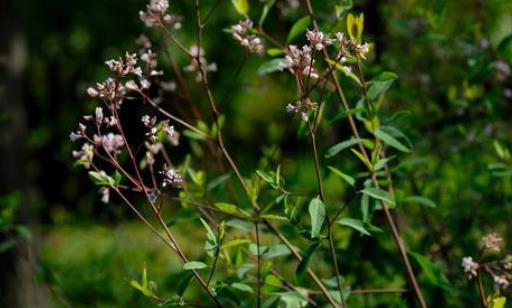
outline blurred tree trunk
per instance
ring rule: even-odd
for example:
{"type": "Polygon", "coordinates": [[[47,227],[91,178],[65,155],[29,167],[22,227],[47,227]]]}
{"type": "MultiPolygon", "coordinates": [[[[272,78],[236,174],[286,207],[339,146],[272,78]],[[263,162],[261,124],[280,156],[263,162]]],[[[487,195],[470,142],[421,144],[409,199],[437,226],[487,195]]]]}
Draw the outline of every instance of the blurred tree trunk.
{"type": "MultiPolygon", "coordinates": [[[[0,197],[16,192],[22,195],[21,203],[16,214],[16,221],[24,225],[28,225],[34,216],[30,215],[31,201],[26,174],[27,169],[26,144],[26,113],[24,107],[22,95],[22,77],[25,65],[26,51],[17,16],[14,7],[14,0],[0,0],[0,7],[0,156],[0,197]]],[[[13,247],[0,254],[0,307],[49,307],[48,298],[36,281],[34,251],[37,244],[35,236],[28,240],[20,239],[14,230],[6,232],[0,232],[0,244],[14,237],[18,238],[13,247]]]]}

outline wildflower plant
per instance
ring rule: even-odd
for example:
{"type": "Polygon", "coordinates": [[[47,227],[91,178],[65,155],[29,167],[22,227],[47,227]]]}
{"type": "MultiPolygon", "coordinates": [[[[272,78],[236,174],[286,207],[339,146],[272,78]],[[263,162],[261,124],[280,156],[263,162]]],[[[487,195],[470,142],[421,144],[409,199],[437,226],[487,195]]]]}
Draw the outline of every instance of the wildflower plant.
{"type": "MultiPolygon", "coordinates": [[[[87,95],[99,102],[93,114],[85,115],[69,138],[77,145],[72,154],[77,164],[85,168],[98,189],[102,203],[121,202],[178,257],[186,274],[172,297],[164,298],[148,285],[146,271],[142,282],[133,281],[132,286],[151,299],[162,304],[189,304],[206,303],[217,306],[270,306],[289,307],[320,306],[349,307],[351,295],[378,292],[408,294],[418,307],[427,307],[418,278],[418,267],[426,272],[433,262],[409,249],[399,225],[402,204],[408,202],[431,205],[432,201],[420,195],[407,196],[397,193],[394,170],[402,157],[412,151],[411,143],[395,122],[385,117],[385,93],[399,76],[391,72],[372,70],[373,78],[368,80],[365,71],[370,71],[373,45],[363,40],[363,16],[344,11],[332,22],[317,16],[309,0],[304,1],[305,16],[293,24],[286,38],[272,36],[264,30],[265,21],[276,1],[267,1],[250,8],[246,0],[231,0],[239,21],[225,28],[230,35],[215,33],[222,41],[231,39],[243,48],[237,50],[247,59],[269,57],[255,73],[279,75],[287,80],[294,100],[282,103],[280,110],[306,139],[298,139],[309,147],[316,185],[299,190],[287,186],[287,171],[283,161],[274,161],[272,152],[266,158],[268,163],[247,173],[230,151],[237,145],[225,142],[225,132],[237,128],[229,127],[229,113],[222,112],[229,100],[220,101],[211,81],[220,67],[210,58],[203,37],[211,19],[218,13],[218,3],[208,8],[199,0],[194,0],[195,20],[184,20],[167,0],[151,0],[138,14],[149,32],[136,40],[141,49],[105,62],[110,77],[93,84],[86,90],[87,95]],[[351,271],[343,258],[338,235],[348,229],[356,237],[370,237],[382,232],[394,241],[393,256],[400,262],[405,283],[404,290],[397,291],[386,286],[373,286],[368,290],[358,290],[345,278],[351,271]],[[196,221],[205,231],[204,255],[192,260],[184,247],[196,244],[179,242],[168,220],[169,207],[179,207],[195,213],[196,221]],[[332,175],[348,186],[348,193],[340,199],[333,198],[325,188],[325,181],[332,175]],[[329,125],[330,119],[346,122],[349,138],[342,141],[329,125]],[[187,42],[179,33],[184,25],[195,28],[193,42],[187,42]],[[195,281],[204,293],[191,296],[186,291],[191,281],[195,281]],[[344,170],[347,164],[334,161],[346,152],[355,170],[344,170]],[[163,41],[168,49],[158,50],[149,38],[150,33],[163,41]],[[138,112],[136,122],[124,112],[125,107],[138,112]],[[315,266],[314,258],[321,258],[328,269],[315,266]],[[184,156],[178,150],[192,144],[190,153],[184,156]],[[217,187],[225,187],[225,193],[216,195],[211,192],[217,187]],[[175,104],[175,97],[182,99],[188,104],[175,104]],[[418,266],[411,265],[411,255],[418,266]],[[328,147],[324,154],[319,147],[328,147]]],[[[497,272],[497,267],[466,257],[461,264],[469,277],[478,276],[482,269],[497,272]]],[[[495,251],[501,244],[498,237],[488,237],[482,242],[485,251],[495,251]]],[[[295,1],[281,1],[275,7],[285,13],[284,2],[296,8],[295,1]]],[[[508,285],[508,276],[501,275],[494,281],[501,286],[508,285]]],[[[508,259],[495,265],[505,268],[510,266],[508,259]]]]}
{"type": "Polygon", "coordinates": [[[465,273],[470,281],[475,280],[478,287],[481,303],[483,307],[503,307],[507,301],[505,295],[509,287],[512,277],[512,255],[507,255],[500,259],[496,259],[496,255],[501,254],[503,249],[503,238],[495,233],[489,233],[481,238],[480,245],[480,251],[478,256],[475,260],[472,256],[463,257],[461,265],[465,273]],[[491,280],[494,290],[492,294],[488,294],[484,282],[483,275],[487,275],[491,280]],[[492,258],[491,260],[487,259],[489,254],[492,258]]]}

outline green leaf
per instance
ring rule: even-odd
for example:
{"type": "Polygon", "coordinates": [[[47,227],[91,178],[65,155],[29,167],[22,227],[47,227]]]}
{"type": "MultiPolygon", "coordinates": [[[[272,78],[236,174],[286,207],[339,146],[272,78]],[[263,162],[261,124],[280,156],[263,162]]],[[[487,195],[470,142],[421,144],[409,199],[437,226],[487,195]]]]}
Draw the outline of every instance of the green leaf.
{"type": "Polygon", "coordinates": [[[208,265],[202,262],[198,261],[190,261],[192,262],[188,262],[183,265],[183,269],[186,270],[192,270],[203,269],[207,267],[208,267],[208,265]]]}
{"type": "Polygon", "coordinates": [[[250,223],[246,221],[238,219],[232,219],[227,221],[226,225],[243,231],[249,231],[253,229],[253,224],[250,223]]]}
{"type": "Polygon", "coordinates": [[[232,4],[239,14],[246,16],[248,12],[249,8],[249,5],[248,0],[231,0],[232,4]]]}
{"type": "Polygon", "coordinates": [[[257,170],[256,172],[259,177],[264,180],[264,181],[272,186],[276,185],[274,178],[268,173],[262,170],[257,170]]]}
{"type": "Polygon", "coordinates": [[[214,179],[208,183],[206,188],[209,192],[210,191],[224,184],[231,176],[232,175],[228,173],[220,176],[214,179]]]}
{"type": "Polygon", "coordinates": [[[330,170],[336,175],[348,183],[349,185],[354,186],[355,184],[355,179],[349,175],[346,174],[335,168],[331,166],[328,166],[329,171],[330,170]]]}
{"type": "Polygon", "coordinates": [[[374,167],[374,171],[378,171],[385,167],[389,161],[390,161],[396,157],[397,156],[391,156],[386,158],[380,159],[376,162],[374,167]]]}
{"type": "Polygon", "coordinates": [[[365,108],[363,107],[357,107],[359,108],[350,109],[346,111],[345,109],[333,117],[330,121],[330,123],[332,123],[343,119],[349,116],[365,111],[365,108]]]}
{"type": "Polygon", "coordinates": [[[194,276],[193,273],[189,272],[183,279],[181,279],[177,287],[177,295],[181,297],[183,296],[185,292],[188,287],[194,276]]]}
{"type": "Polygon", "coordinates": [[[243,218],[250,218],[251,216],[248,212],[240,208],[235,205],[227,203],[215,203],[215,205],[218,209],[227,214],[243,218]]]}
{"type": "Polygon", "coordinates": [[[283,59],[281,58],[275,58],[263,63],[258,69],[257,72],[260,76],[279,71],[282,69],[282,65],[283,59]]]}
{"type": "Polygon", "coordinates": [[[504,308],[507,300],[507,298],[503,296],[499,296],[501,297],[496,297],[489,300],[489,308],[504,308]]]}
{"type": "Polygon", "coordinates": [[[113,176],[114,182],[115,180],[115,185],[119,185],[120,184],[122,180],[122,176],[120,172],[117,170],[115,170],[115,172],[113,176]]]}
{"type": "Polygon", "coordinates": [[[364,222],[360,220],[351,218],[343,218],[339,220],[338,219],[337,223],[343,226],[345,226],[350,227],[358,231],[363,234],[370,236],[371,235],[369,231],[364,227],[364,222]]]}
{"type": "Polygon", "coordinates": [[[225,249],[242,245],[250,244],[252,242],[248,239],[233,239],[235,240],[231,240],[221,245],[221,249],[225,249]]]}
{"type": "Polygon", "coordinates": [[[373,164],[361,153],[355,149],[350,149],[352,153],[356,155],[359,159],[360,161],[364,163],[367,168],[371,170],[373,169],[373,164]]]}
{"type": "Polygon", "coordinates": [[[342,19],[345,14],[351,9],[353,5],[352,0],[344,0],[339,4],[335,5],[335,7],[336,15],[338,19],[342,19]]]}
{"type": "Polygon", "coordinates": [[[333,146],[328,149],[326,155],[325,153],[325,158],[330,158],[334,156],[345,149],[349,148],[357,144],[362,143],[366,140],[364,139],[358,138],[354,138],[339,143],[333,146]]]}
{"type": "Polygon", "coordinates": [[[233,288],[241,291],[250,293],[254,293],[252,287],[246,284],[240,283],[232,283],[231,286],[233,288]]]}
{"type": "Polygon", "coordinates": [[[267,50],[267,55],[271,56],[272,57],[284,54],[286,52],[281,49],[277,48],[270,48],[268,49],[267,50]]]}
{"type": "Polygon", "coordinates": [[[208,240],[213,241],[211,242],[217,243],[217,239],[215,235],[210,227],[208,223],[201,218],[200,219],[201,222],[205,228],[207,232],[207,236],[208,240]]]}
{"type": "Polygon", "coordinates": [[[142,280],[140,283],[136,280],[132,280],[130,281],[130,285],[134,288],[140,291],[144,296],[149,297],[155,297],[155,295],[153,291],[153,288],[151,288],[147,278],[147,270],[145,267],[143,270],[142,276],[142,280]]]}
{"type": "Polygon", "coordinates": [[[394,148],[403,152],[411,152],[412,148],[406,136],[396,128],[389,126],[381,126],[376,130],[374,131],[374,135],[386,144],[394,148]],[[406,140],[407,144],[401,142],[396,138],[401,138],[406,140]]]}
{"type": "Polygon", "coordinates": [[[284,221],[288,221],[289,219],[287,217],[278,215],[270,214],[266,214],[259,216],[264,219],[275,220],[284,221]]]}
{"type": "Polygon", "coordinates": [[[282,244],[271,245],[270,247],[266,253],[264,257],[266,258],[264,259],[268,259],[284,256],[291,254],[291,252],[286,245],[282,244]]]}
{"type": "Polygon", "coordinates": [[[361,191],[362,193],[371,197],[375,199],[383,201],[388,204],[395,205],[395,203],[394,199],[392,195],[386,191],[379,188],[369,187],[367,187],[361,191]]]}
{"type": "Polygon", "coordinates": [[[302,294],[298,292],[290,291],[291,292],[286,292],[278,293],[279,297],[279,303],[278,307],[291,308],[299,308],[306,307],[308,303],[307,293],[302,294]]]}
{"type": "Polygon", "coordinates": [[[351,13],[349,13],[347,17],[347,28],[349,35],[351,38],[356,40],[360,43],[362,39],[362,36],[364,24],[364,14],[360,13],[357,17],[351,13]]]}
{"type": "Polygon", "coordinates": [[[311,19],[309,16],[305,16],[295,22],[290,31],[287,37],[287,43],[291,42],[300,35],[305,32],[306,28],[311,24],[311,19]]]}
{"type": "Polygon", "coordinates": [[[453,288],[444,275],[441,269],[433,262],[424,256],[418,253],[412,252],[410,251],[409,253],[418,264],[421,268],[427,279],[431,284],[442,288],[449,291],[453,288]]]}
{"type": "Polygon", "coordinates": [[[409,196],[403,199],[403,202],[410,203],[418,203],[418,204],[433,208],[436,208],[437,206],[435,202],[425,197],[419,196],[409,196]]]}
{"type": "Polygon", "coordinates": [[[89,176],[95,185],[102,186],[114,186],[116,182],[113,178],[109,176],[104,172],[88,171],[89,176]]]}
{"type": "Polygon", "coordinates": [[[330,66],[334,65],[337,70],[341,72],[347,77],[355,82],[360,86],[362,86],[362,84],[358,76],[352,72],[352,71],[349,67],[345,66],[340,63],[330,59],[327,60],[327,61],[330,66]]]}
{"type": "Polygon", "coordinates": [[[183,135],[193,140],[206,140],[207,134],[203,135],[191,130],[184,130],[183,133],[183,135]]]}
{"type": "Polygon", "coordinates": [[[320,242],[316,242],[310,246],[305,252],[301,261],[298,265],[296,271],[296,275],[295,279],[297,283],[300,283],[304,278],[307,272],[308,267],[312,257],[314,253],[318,248],[320,246],[320,242]]]}
{"type": "Polygon", "coordinates": [[[370,205],[370,198],[368,195],[364,194],[363,195],[361,199],[361,207],[362,217],[364,222],[368,222],[369,221],[370,205]]]}
{"type": "Polygon", "coordinates": [[[259,27],[262,27],[268,14],[270,10],[273,6],[275,2],[275,0],[269,0],[264,6],[258,23],[259,27]]]}
{"type": "Polygon", "coordinates": [[[267,253],[267,251],[270,249],[266,246],[259,245],[259,252],[258,251],[258,245],[257,245],[253,243],[249,245],[249,249],[252,254],[256,256],[259,254],[261,256],[262,256],[267,253]]]}
{"type": "Polygon", "coordinates": [[[398,77],[395,73],[389,72],[383,72],[378,76],[370,82],[369,81],[370,86],[368,90],[368,98],[373,101],[383,94],[390,88],[392,84],[398,77]]]}
{"type": "Polygon", "coordinates": [[[320,234],[326,215],[325,205],[318,196],[310,201],[308,208],[311,220],[311,238],[317,238],[320,234]]]}

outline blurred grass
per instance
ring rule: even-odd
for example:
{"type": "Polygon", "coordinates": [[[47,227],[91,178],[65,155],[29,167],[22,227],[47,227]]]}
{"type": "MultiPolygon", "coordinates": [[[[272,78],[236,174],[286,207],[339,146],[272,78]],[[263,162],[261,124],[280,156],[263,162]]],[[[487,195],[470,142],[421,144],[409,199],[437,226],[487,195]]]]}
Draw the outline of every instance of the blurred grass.
{"type": "Polygon", "coordinates": [[[139,280],[143,267],[148,265],[148,277],[160,286],[172,283],[167,280],[173,274],[181,270],[181,264],[169,249],[143,226],[136,222],[126,222],[115,226],[105,225],[69,225],[59,226],[49,229],[42,241],[42,267],[49,272],[47,278],[52,279],[60,302],[58,306],[87,307],[120,307],[147,306],[150,302],[129,285],[129,281],[133,279],[139,280]]]}

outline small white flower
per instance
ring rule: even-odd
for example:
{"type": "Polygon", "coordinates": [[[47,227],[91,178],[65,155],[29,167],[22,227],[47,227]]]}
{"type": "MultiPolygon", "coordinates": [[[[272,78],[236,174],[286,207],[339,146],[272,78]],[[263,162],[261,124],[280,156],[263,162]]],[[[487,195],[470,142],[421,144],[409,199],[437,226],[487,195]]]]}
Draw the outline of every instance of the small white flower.
{"type": "Polygon", "coordinates": [[[462,260],[461,266],[463,267],[465,273],[468,274],[469,278],[476,277],[477,275],[477,271],[479,267],[479,264],[473,261],[473,258],[469,256],[470,257],[464,257],[462,260]]]}
{"type": "Polygon", "coordinates": [[[507,270],[511,270],[512,268],[512,255],[508,255],[503,259],[502,263],[503,261],[503,268],[507,270]]]}
{"type": "Polygon", "coordinates": [[[99,125],[103,122],[104,116],[102,107],[96,107],[95,112],[95,119],[97,124],[99,125]]]}
{"type": "Polygon", "coordinates": [[[117,125],[117,120],[114,116],[110,116],[110,117],[105,118],[105,123],[108,125],[106,126],[112,127],[116,125],[117,125]]]}
{"type": "Polygon", "coordinates": [[[99,92],[95,89],[93,87],[89,87],[87,90],[87,94],[92,98],[94,98],[98,96],[99,94],[99,92]]]}
{"type": "Polygon", "coordinates": [[[156,123],[157,119],[156,117],[152,117],[148,115],[143,115],[141,120],[144,125],[149,128],[153,128],[156,123]]]}
{"type": "Polygon", "coordinates": [[[98,192],[101,196],[101,202],[107,204],[109,203],[110,195],[110,189],[107,187],[101,187],[98,192]]]}
{"type": "Polygon", "coordinates": [[[74,142],[82,138],[82,135],[74,132],[71,132],[69,136],[70,140],[73,142],[74,142]]]}
{"type": "Polygon", "coordinates": [[[138,85],[137,84],[134,80],[130,80],[125,83],[125,85],[126,89],[130,91],[138,91],[139,89],[138,85]]]}
{"type": "Polygon", "coordinates": [[[168,0],[151,0],[149,5],[146,7],[150,10],[154,12],[164,13],[169,7],[169,4],[168,0]]]}
{"type": "Polygon", "coordinates": [[[124,145],[124,140],[121,135],[116,134],[112,133],[108,133],[107,135],[102,136],[101,143],[105,150],[106,151],[110,153],[116,154],[118,149],[124,145]]]}
{"type": "Polygon", "coordinates": [[[494,282],[497,287],[498,288],[505,289],[509,286],[510,282],[509,281],[505,276],[495,275],[493,277],[494,282]]]}
{"type": "Polygon", "coordinates": [[[146,79],[142,79],[141,81],[141,85],[142,89],[149,89],[151,87],[151,83],[150,81],[146,79]]]}

